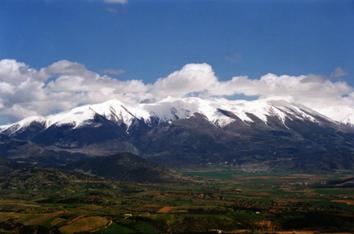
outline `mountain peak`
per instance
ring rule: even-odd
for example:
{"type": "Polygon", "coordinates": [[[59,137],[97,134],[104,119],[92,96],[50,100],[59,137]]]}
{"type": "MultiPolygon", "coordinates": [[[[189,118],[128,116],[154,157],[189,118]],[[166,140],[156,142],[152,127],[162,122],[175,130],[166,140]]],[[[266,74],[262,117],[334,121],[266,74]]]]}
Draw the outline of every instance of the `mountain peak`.
{"type": "Polygon", "coordinates": [[[282,100],[257,100],[251,101],[239,100],[215,99],[207,100],[195,97],[189,97],[185,98],[167,98],[157,102],[151,103],[141,103],[134,106],[122,102],[116,99],[109,100],[100,104],[84,105],[65,112],[55,114],[44,117],[42,116],[35,116],[26,118],[16,123],[2,126],[0,128],[0,132],[6,132],[13,133],[27,127],[33,123],[41,124],[46,128],[55,125],[59,126],[64,125],[71,125],[74,129],[90,123],[96,116],[100,116],[116,124],[124,124],[129,128],[135,119],[143,120],[148,124],[152,117],[156,118],[161,122],[167,122],[179,119],[188,119],[197,113],[205,116],[207,120],[220,127],[224,127],[238,119],[246,123],[251,123],[255,121],[249,116],[254,116],[266,124],[269,117],[277,117],[284,125],[287,118],[291,120],[297,119],[317,122],[319,118],[331,120],[315,111],[303,106],[295,104],[282,100]]]}

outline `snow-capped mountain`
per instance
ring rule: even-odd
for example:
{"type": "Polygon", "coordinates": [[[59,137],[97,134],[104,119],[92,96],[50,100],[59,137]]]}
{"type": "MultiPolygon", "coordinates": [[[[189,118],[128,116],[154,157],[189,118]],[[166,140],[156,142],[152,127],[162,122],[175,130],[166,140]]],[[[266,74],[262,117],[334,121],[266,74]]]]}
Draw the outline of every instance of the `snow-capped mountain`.
{"type": "Polygon", "coordinates": [[[32,116],[12,124],[0,126],[0,132],[10,135],[22,130],[34,123],[40,124],[47,128],[54,126],[70,125],[73,128],[78,128],[90,124],[98,114],[113,123],[126,125],[128,129],[135,120],[141,120],[150,125],[152,119],[156,119],[160,122],[170,122],[179,119],[187,119],[196,114],[201,114],[209,121],[219,127],[223,127],[239,119],[245,123],[252,123],[255,121],[249,115],[255,116],[258,119],[267,124],[269,118],[274,117],[279,119],[285,125],[286,119],[291,120],[297,119],[315,122],[319,122],[319,119],[325,119],[331,122],[335,122],[317,112],[303,106],[289,103],[285,101],[277,100],[234,101],[224,99],[206,100],[193,97],[188,98],[167,98],[161,101],[153,103],[144,103],[133,106],[125,104],[116,99],[97,104],[80,106],[69,111],[47,116],[32,116]]]}
{"type": "Polygon", "coordinates": [[[47,116],[30,117],[9,125],[0,126],[0,154],[12,157],[54,156],[61,158],[75,155],[86,156],[101,156],[110,155],[120,152],[131,152],[160,163],[171,165],[202,165],[218,163],[237,165],[252,164],[261,164],[266,167],[307,168],[354,168],[354,129],[352,125],[338,122],[304,106],[280,100],[263,100],[247,101],[219,99],[204,99],[193,97],[186,98],[167,98],[158,102],[131,105],[117,100],[112,100],[99,104],[81,106],[65,112],[47,116]]]}

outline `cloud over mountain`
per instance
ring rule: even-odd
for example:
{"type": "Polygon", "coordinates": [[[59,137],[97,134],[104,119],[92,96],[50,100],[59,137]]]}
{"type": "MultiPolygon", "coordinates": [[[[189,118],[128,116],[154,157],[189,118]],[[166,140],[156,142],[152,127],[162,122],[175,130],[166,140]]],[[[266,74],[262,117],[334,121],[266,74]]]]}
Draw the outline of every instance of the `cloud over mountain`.
{"type": "Polygon", "coordinates": [[[193,95],[205,98],[214,97],[232,98],[236,95],[254,96],[261,98],[285,99],[294,102],[300,103],[316,110],[336,120],[340,121],[354,117],[354,92],[352,87],[344,81],[332,81],[324,77],[315,75],[304,75],[298,76],[267,74],[257,79],[253,79],[246,76],[235,76],[228,80],[219,80],[209,64],[188,64],[153,83],[145,83],[139,80],[131,80],[123,81],[88,70],[84,65],[66,60],[62,60],[40,69],[35,69],[23,63],[13,60],[5,59],[0,61],[0,115],[11,121],[32,115],[44,115],[65,110],[84,104],[97,103],[116,98],[132,104],[148,100],[151,101],[164,99],[166,96],[181,97],[193,95]]]}

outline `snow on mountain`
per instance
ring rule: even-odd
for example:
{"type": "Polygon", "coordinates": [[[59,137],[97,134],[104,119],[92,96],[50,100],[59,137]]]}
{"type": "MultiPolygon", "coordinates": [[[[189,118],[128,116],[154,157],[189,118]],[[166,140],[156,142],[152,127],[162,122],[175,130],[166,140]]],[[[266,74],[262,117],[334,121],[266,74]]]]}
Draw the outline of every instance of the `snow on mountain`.
{"type": "Polygon", "coordinates": [[[141,103],[134,106],[125,104],[117,100],[110,100],[100,104],[86,105],[75,108],[69,111],[47,116],[32,116],[12,124],[0,126],[0,132],[6,132],[10,134],[26,127],[33,123],[38,123],[47,128],[53,125],[59,126],[69,124],[76,128],[90,123],[97,114],[111,121],[119,124],[124,123],[129,127],[135,119],[139,119],[149,123],[151,117],[155,117],[161,122],[167,122],[176,120],[189,118],[196,113],[202,114],[211,122],[222,127],[236,120],[225,113],[226,112],[231,113],[246,123],[254,122],[249,114],[253,115],[266,123],[270,116],[278,118],[285,124],[286,118],[291,119],[301,119],[316,122],[318,117],[327,118],[308,108],[302,106],[279,100],[257,100],[251,101],[237,100],[217,99],[205,100],[197,97],[179,98],[173,98],[169,97],[158,102],[150,103],[141,103]]]}
{"type": "Polygon", "coordinates": [[[73,128],[77,128],[90,122],[95,116],[97,114],[106,118],[116,123],[123,123],[129,126],[135,118],[139,118],[148,119],[150,114],[141,109],[129,106],[129,107],[124,106],[119,100],[110,100],[100,104],[86,105],[75,108],[69,111],[47,116],[46,117],[40,116],[31,116],[13,124],[5,125],[0,127],[1,132],[8,131],[11,133],[17,132],[17,131],[26,127],[35,122],[42,124],[47,128],[53,125],[59,126],[68,124],[73,126],[73,128]]]}
{"type": "Polygon", "coordinates": [[[341,122],[348,125],[352,125],[353,127],[354,123],[354,113],[350,113],[352,114],[348,114],[341,122]]]}
{"type": "Polygon", "coordinates": [[[11,133],[15,132],[28,126],[33,123],[44,123],[46,120],[46,118],[42,116],[31,116],[12,124],[4,125],[0,126],[0,133],[3,132],[7,131],[11,133]]]}
{"type": "Polygon", "coordinates": [[[48,116],[46,122],[46,128],[54,124],[57,125],[72,124],[75,128],[80,126],[84,124],[88,121],[93,119],[96,114],[97,114],[117,123],[124,123],[129,126],[135,118],[148,118],[150,114],[141,109],[134,107],[125,105],[121,102],[117,100],[111,100],[100,104],[86,105],[72,109],[71,111],[48,116]]]}

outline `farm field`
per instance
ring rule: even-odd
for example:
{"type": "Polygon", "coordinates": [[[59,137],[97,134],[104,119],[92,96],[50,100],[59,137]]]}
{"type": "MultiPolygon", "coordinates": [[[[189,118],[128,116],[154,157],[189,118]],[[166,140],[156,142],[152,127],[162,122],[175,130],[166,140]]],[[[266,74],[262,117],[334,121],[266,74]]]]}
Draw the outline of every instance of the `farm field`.
{"type": "Polygon", "coordinates": [[[329,176],[324,174],[285,174],[247,173],[225,168],[211,168],[180,171],[190,180],[179,183],[147,184],[116,182],[102,179],[84,178],[71,181],[64,186],[52,182],[38,187],[31,185],[35,180],[20,183],[14,178],[1,178],[0,219],[0,233],[160,233],[239,233],[354,233],[354,188],[351,183],[352,173],[341,171],[329,176]]]}

